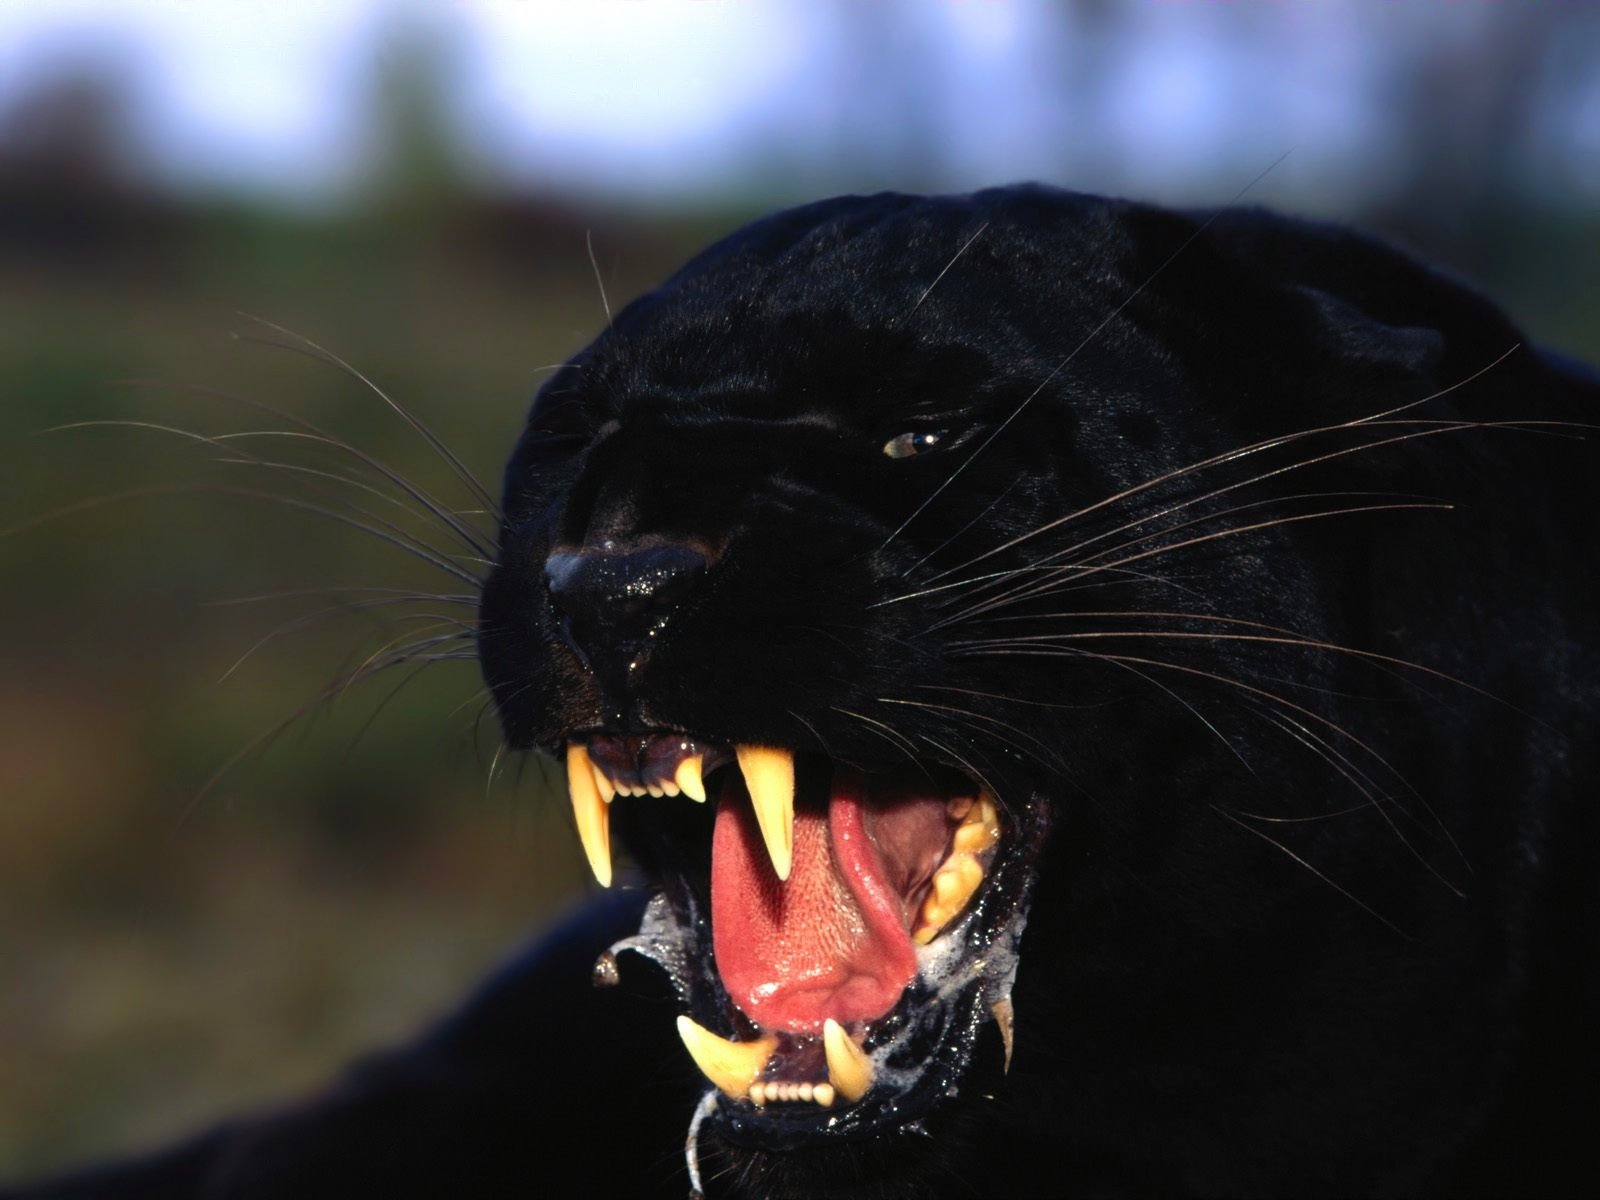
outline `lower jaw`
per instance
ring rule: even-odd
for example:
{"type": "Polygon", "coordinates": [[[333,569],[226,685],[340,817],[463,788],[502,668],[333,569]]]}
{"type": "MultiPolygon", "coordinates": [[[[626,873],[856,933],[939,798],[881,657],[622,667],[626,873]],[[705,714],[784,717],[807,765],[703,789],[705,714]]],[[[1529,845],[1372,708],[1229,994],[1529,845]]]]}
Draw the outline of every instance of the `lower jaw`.
{"type": "Polygon", "coordinates": [[[653,960],[669,977],[690,1020],[701,1029],[740,1044],[770,1041],[758,1070],[709,1094],[706,1109],[719,1136],[734,1144],[763,1150],[789,1150],[836,1138],[862,1138],[913,1123],[959,1093],[983,1036],[994,1038],[1009,1066],[1012,1017],[1011,991],[1018,965],[1018,947],[1026,920],[1033,865],[1045,832],[1044,805],[1037,798],[1012,818],[1006,839],[995,850],[979,893],[929,944],[916,948],[916,972],[893,1007],[873,1020],[853,1023],[847,1031],[866,1064],[866,1087],[844,1081],[830,1063],[826,1038],[820,1031],[771,1031],[757,1025],[735,1004],[714,962],[711,921],[704,890],[680,878],[652,902],[639,935],[612,946],[611,955],[636,954],[653,960]]]}

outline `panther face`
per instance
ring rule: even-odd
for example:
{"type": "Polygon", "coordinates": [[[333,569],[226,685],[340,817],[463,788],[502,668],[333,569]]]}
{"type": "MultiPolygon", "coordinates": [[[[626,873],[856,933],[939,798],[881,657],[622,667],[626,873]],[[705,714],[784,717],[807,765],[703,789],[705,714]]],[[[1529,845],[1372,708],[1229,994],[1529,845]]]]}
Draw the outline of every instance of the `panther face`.
{"type": "MultiPolygon", "coordinates": [[[[1418,615],[1419,580],[1437,569],[1475,578],[1491,540],[1447,525],[1442,437],[1495,414],[1480,385],[1516,337],[1490,313],[1455,340],[1411,315],[1422,286],[1389,251],[1249,213],[1209,220],[1040,189],[1018,187],[963,198],[853,197],[776,215],[718,243],[627,310],[544,386],[506,472],[499,557],[482,597],[480,655],[509,743],[565,762],[578,835],[599,883],[613,885],[615,838],[659,894],[630,949],[654,958],[672,978],[684,1048],[713,1086],[703,1110],[717,1139],[760,1171],[796,1152],[972,1128],[985,1107],[1095,1126],[1093,1104],[1175,1042],[1173,1095],[1231,1097],[1227,1057],[1241,1029],[1323,1032],[1295,1061],[1387,1079],[1391,1068],[1352,1050],[1379,1000],[1366,982],[1404,978],[1425,1005],[1447,955],[1476,971],[1505,947],[1414,938],[1465,898],[1470,871],[1497,871],[1457,836],[1471,797],[1451,780],[1425,694],[1461,688],[1455,602],[1418,615]],[[1314,947],[1358,999],[1312,990],[1290,1011],[1275,993],[1314,947]],[[1341,284],[1358,259],[1359,295],[1341,284]]],[[[1466,1061],[1441,1073],[1446,1087],[1477,1088],[1481,1071],[1466,1061]]],[[[1328,1102],[1357,1125],[1377,1119],[1354,1093],[1328,1102]]],[[[1469,1026],[1490,1001],[1455,1000],[1469,1026]]]]}

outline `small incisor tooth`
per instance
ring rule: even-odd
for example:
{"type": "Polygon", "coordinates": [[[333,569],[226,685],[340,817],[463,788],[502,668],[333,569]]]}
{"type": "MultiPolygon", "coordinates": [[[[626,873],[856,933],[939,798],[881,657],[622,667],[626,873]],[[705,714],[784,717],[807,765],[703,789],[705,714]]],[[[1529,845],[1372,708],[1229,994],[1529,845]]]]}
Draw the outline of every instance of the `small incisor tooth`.
{"type": "Polygon", "coordinates": [[[703,755],[694,755],[681,761],[675,773],[675,783],[683,794],[698,802],[704,803],[707,797],[702,777],[703,755]]]}
{"type": "Polygon", "coordinates": [[[609,804],[617,793],[617,787],[603,771],[591,760],[590,764],[597,789],[602,800],[609,804]]]}
{"type": "Polygon", "coordinates": [[[795,781],[793,751],[781,748],[750,746],[737,746],[736,756],[750,796],[760,830],[775,872],[780,880],[787,881],[792,867],[795,781]]]}
{"type": "Polygon", "coordinates": [[[825,1021],[823,1032],[824,1046],[830,1085],[839,1095],[851,1102],[859,1100],[870,1088],[873,1076],[872,1064],[866,1055],[837,1022],[830,1018],[825,1021]]]}
{"type": "Polygon", "coordinates": [[[700,1026],[685,1014],[677,1018],[678,1031],[685,1047],[699,1069],[712,1083],[731,1098],[738,1099],[746,1097],[776,1048],[777,1040],[774,1035],[751,1042],[740,1043],[721,1038],[700,1026]]]}
{"type": "Polygon", "coordinates": [[[596,774],[586,748],[578,743],[569,743],[567,750],[567,770],[569,791],[577,830],[586,858],[597,881],[604,887],[609,887],[612,880],[612,868],[609,839],[609,809],[596,781],[596,774]]]}

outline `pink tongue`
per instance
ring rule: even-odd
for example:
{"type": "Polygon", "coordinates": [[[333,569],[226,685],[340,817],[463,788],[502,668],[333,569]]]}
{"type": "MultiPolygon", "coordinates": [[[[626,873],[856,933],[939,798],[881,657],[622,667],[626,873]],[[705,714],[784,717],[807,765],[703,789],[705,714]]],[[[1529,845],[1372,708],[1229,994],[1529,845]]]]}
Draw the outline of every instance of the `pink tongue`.
{"type": "Polygon", "coordinates": [[[764,1029],[816,1033],[829,1016],[842,1023],[870,1021],[890,1010],[917,971],[902,895],[887,878],[885,865],[864,826],[864,780],[858,773],[836,770],[827,808],[797,806],[790,880],[780,883],[773,870],[741,778],[732,770],[721,795],[714,833],[711,879],[714,954],[724,984],[738,1008],[764,1029]]]}

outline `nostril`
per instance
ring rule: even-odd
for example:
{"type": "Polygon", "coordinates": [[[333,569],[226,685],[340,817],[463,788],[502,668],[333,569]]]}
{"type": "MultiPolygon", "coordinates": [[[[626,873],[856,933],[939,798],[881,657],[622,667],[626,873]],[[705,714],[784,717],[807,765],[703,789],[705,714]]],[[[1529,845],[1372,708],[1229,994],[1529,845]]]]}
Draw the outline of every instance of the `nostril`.
{"type": "Polygon", "coordinates": [[[639,635],[679,605],[703,575],[708,562],[703,554],[687,545],[660,544],[627,551],[597,550],[552,553],[545,562],[546,583],[555,606],[573,623],[586,631],[579,636],[587,641],[599,634],[624,639],[639,635]]]}

